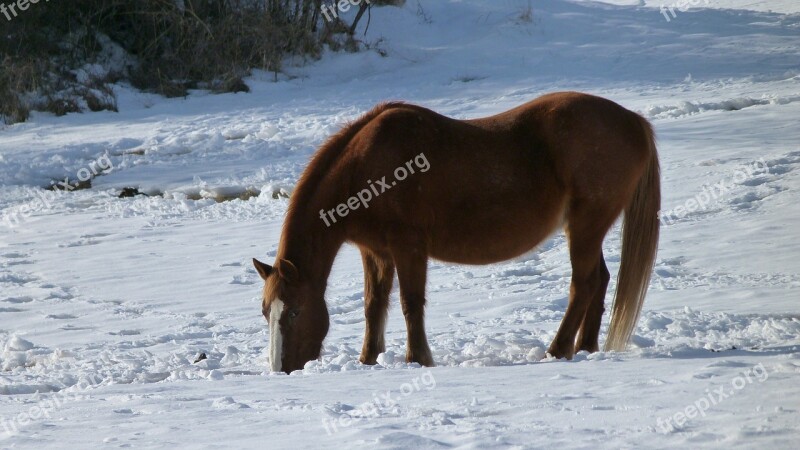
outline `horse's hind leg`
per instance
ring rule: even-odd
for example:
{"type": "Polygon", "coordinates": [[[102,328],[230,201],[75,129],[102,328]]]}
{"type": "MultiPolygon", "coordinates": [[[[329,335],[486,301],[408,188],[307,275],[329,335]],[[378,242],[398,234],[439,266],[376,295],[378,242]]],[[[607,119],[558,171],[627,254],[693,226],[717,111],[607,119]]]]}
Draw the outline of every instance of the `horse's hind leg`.
{"type": "Polygon", "coordinates": [[[570,206],[567,218],[567,234],[569,242],[572,275],[569,304],[556,336],[548,351],[554,357],[571,359],[575,351],[576,335],[588,312],[593,319],[598,313],[597,303],[593,301],[604,283],[602,266],[602,243],[606,233],[620,211],[609,210],[608,205],[599,205],[604,207],[594,207],[586,202],[574,202],[570,206]]]}
{"type": "Polygon", "coordinates": [[[372,365],[376,364],[378,355],[385,351],[385,343],[384,339],[386,322],[389,303],[389,298],[392,287],[395,270],[393,261],[389,258],[380,256],[362,247],[361,253],[364,270],[365,284],[364,290],[366,329],[360,360],[364,364],[372,365]]]}
{"type": "Polygon", "coordinates": [[[604,310],[604,302],[610,277],[610,275],[601,252],[599,261],[596,269],[600,278],[601,282],[592,299],[582,323],[577,340],[577,351],[584,350],[590,352],[595,352],[599,350],[599,345],[598,341],[602,317],[604,310]]]}
{"type": "Polygon", "coordinates": [[[423,244],[417,245],[405,242],[392,248],[393,257],[396,266],[400,289],[401,305],[407,328],[408,337],[406,358],[407,362],[416,362],[424,366],[433,367],[434,363],[427,339],[424,326],[425,290],[427,271],[427,252],[423,244]]]}

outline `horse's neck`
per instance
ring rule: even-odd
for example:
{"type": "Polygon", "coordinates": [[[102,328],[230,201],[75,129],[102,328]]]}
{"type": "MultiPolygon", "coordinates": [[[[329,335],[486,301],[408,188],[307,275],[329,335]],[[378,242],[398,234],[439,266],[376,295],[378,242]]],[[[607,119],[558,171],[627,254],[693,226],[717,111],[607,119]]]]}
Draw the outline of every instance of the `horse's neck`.
{"type": "Polygon", "coordinates": [[[286,240],[278,257],[290,261],[297,267],[300,274],[324,292],[333,263],[339,250],[344,243],[344,239],[337,230],[322,226],[322,221],[318,218],[314,218],[321,222],[317,225],[313,220],[309,221],[293,220],[285,230],[282,239],[286,240]]]}
{"type": "Polygon", "coordinates": [[[295,190],[286,220],[279,252],[279,258],[285,258],[294,264],[302,275],[323,292],[335,258],[345,239],[345,232],[341,226],[331,226],[326,219],[320,217],[320,212],[325,206],[338,203],[339,190],[330,187],[342,185],[340,180],[331,178],[332,173],[326,173],[324,177],[314,173],[312,168],[312,175],[306,179],[306,174],[295,190]]]}

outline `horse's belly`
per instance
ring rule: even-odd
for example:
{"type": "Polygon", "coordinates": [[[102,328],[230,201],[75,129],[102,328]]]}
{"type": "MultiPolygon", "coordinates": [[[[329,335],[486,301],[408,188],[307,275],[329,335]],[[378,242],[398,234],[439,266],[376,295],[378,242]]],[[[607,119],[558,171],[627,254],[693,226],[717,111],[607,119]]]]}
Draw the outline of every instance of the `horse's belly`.
{"type": "Polygon", "coordinates": [[[444,261],[466,264],[488,264],[508,260],[530,251],[552,234],[562,223],[564,214],[554,209],[550,211],[538,211],[543,214],[528,212],[486,217],[479,215],[471,217],[451,218],[445,226],[434,230],[431,234],[429,255],[433,258],[444,261]]]}

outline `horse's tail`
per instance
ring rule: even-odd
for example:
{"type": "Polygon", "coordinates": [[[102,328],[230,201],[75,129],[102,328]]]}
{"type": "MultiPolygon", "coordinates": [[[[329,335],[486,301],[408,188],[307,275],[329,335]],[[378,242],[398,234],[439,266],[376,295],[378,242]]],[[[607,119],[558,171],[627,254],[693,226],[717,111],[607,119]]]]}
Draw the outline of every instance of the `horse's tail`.
{"type": "Polygon", "coordinates": [[[622,241],[621,260],[612,312],[612,316],[607,339],[605,345],[605,350],[624,351],[638,320],[654,266],[659,237],[660,183],[660,171],[654,133],[651,125],[644,117],[639,117],[649,148],[649,161],[632,198],[625,210],[622,231],[622,241]]]}

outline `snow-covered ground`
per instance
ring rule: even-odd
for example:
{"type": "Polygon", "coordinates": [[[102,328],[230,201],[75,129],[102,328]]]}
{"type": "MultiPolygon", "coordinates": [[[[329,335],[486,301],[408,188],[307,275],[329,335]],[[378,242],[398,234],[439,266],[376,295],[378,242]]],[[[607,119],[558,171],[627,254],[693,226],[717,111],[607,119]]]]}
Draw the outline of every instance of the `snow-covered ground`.
{"type": "MultiPolygon", "coordinates": [[[[120,113],[103,112],[55,117],[35,113],[31,121],[0,129],[0,448],[186,447],[199,448],[282,448],[370,446],[374,448],[505,447],[619,448],[636,447],[796,448],[800,434],[800,216],[800,7],[795,0],[700,0],[666,20],[657,1],[421,1],[409,0],[404,8],[374,9],[366,40],[383,53],[329,54],[311,65],[294,67],[275,84],[266,73],[252,76],[250,94],[213,95],[197,92],[186,99],[167,100],[118,86],[120,113]],[[385,99],[404,99],[462,119],[494,114],[553,90],[581,90],[608,97],[652,119],[659,135],[665,215],[656,272],[629,352],[578,354],[572,362],[544,357],[566,307],[570,270],[563,236],[557,236],[537,252],[504,264],[471,267],[430,263],[427,329],[437,368],[402,363],[406,336],[395,291],[382,363],[371,368],[357,363],[363,332],[362,271],[357,251],[347,246],[337,260],[326,297],[333,319],[322,359],[291,375],[266,373],[268,337],[260,309],[260,280],[248,261],[253,257],[273,261],[289,193],[315,148],[344,123],[385,99]],[[53,192],[40,187],[93,176],[92,189],[53,192]],[[134,187],[150,196],[116,197],[123,187],[134,187]]],[[[620,258],[617,228],[606,239],[604,252],[614,275],[620,258]]]]}

